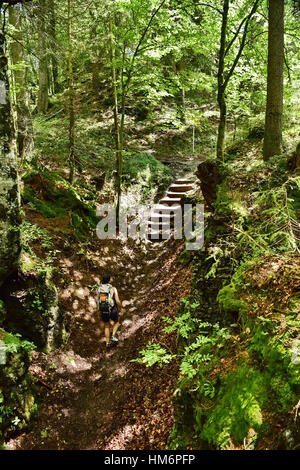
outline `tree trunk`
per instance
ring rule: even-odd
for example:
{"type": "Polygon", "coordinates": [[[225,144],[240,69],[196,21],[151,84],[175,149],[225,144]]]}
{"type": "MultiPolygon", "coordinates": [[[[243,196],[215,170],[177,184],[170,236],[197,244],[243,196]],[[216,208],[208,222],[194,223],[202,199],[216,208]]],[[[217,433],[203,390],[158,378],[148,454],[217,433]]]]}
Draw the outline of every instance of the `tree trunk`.
{"type": "Polygon", "coordinates": [[[74,132],[75,124],[74,101],[73,73],[72,54],[72,23],[71,10],[72,6],[71,4],[71,0],[68,0],[68,67],[69,89],[69,156],[68,158],[70,171],[69,176],[69,182],[72,184],[74,180],[75,168],[75,143],[74,132]]]}
{"type": "Polygon", "coordinates": [[[226,38],[228,17],[229,5],[229,0],[224,0],[222,16],[222,23],[219,54],[218,73],[217,77],[218,81],[218,94],[217,99],[219,107],[220,113],[220,119],[218,128],[217,147],[217,159],[223,162],[224,154],[224,143],[225,139],[226,119],[226,105],[225,98],[224,75],[224,68],[225,52],[226,38]]]}
{"type": "Polygon", "coordinates": [[[221,88],[218,93],[218,102],[220,113],[219,123],[218,127],[217,146],[217,158],[219,161],[223,161],[224,157],[224,152],[225,134],[226,130],[227,110],[225,98],[225,94],[222,88],[221,88]]]}
{"type": "Polygon", "coordinates": [[[122,108],[121,125],[119,124],[118,107],[118,98],[116,78],[115,59],[115,49],[113,33],[113,24],[112,17],[110,17],[109,22],[110,48],[111,74],[112,83],[113,99],[114,124],[115,130],[116,159],[116,186],[117,204],[116,208],[117,222],[117,227],[119,224],[119,215],[121,200],[121,191],[122,169],[122,161],[123,139],[124,124],[123,105],[123,99],[122,102],[122,108]]]}
{"type": "Polygon", "coordinates": [[[51,62],[52,76],[52,90],[53,94],[57,94],[59,90],[58,79],[58,63],[57,59],[56,30],[55,5],[54,0],[49,0],[49,15],[50,37],[51,62]]]}
{"type": "Polygon", "coordinates": [[[46,4],[47,0],[39,0],[38,17],[38,33],[39,55],[39,84],[38,101],[37,108],[39,112],[44,113],[48,110],[48,88],[49,84],[48,71],[48,55],[46,41],[46,4]]]}
{"type": "Polygon", "coordinates": [[[9,7],[9,22],[13,29],[13,35],[16,40],[10,44],[10,51],[11,61],[13,68],[13,78],[15,95],[17,118],[17,138],[19,158],[23,161],[23,159],[31,155],[34,146],[33,137],[33,130],[31,114],[29,104],[29,95],[27,87],[27,70],[24,63],[25,59],[24,49],[23,45],[22,22],[21,12],[19,6],[9,7]]]}
{"type": "Polygon", "coordinates": [[[282,153],[282,123],[283,101],[283,76],[284,54],[284,0],[269,0],[269,15],[268,19],[269,23],[268,46],[268,62],[267,85],[267,97],[265,121],[265,131],[263,153],[264,160],[267,161],[272,155],[278,155],[282,153]]]}
{"type": "Polygon", "coordinates": [[[5,36],[0,32],[0,286],[6,277],[18,268],[21,248],[20,239],[20,197],[17,168],[17,160],[15,140],[15,132],[12,115],[7,74],[7,59],[5,55],[5,36]]]}

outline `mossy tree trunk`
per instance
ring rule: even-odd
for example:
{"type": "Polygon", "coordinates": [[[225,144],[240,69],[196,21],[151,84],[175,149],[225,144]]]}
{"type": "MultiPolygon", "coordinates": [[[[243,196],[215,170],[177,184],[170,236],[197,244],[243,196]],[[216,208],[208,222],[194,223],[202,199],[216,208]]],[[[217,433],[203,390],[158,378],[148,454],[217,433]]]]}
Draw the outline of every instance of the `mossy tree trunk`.
{"type": "Polygon", "coordinates": [[[17,122],[17,135],[18,151],[21,162],[32,153],[34,145],[33,138],[33,130],[31,114],[29,104],[29,97],[27,85],[27,70],[25,64],[25,57],[23,44],[22,21],[21,11],[18,5],[9,7],[9,23],[13,30],[13,36],[15,40],[10,44],[10,56],[13,69],[13,82],[16,102],[17,122]]]}
{"type": "Polygon", "coordinates": [[[17,166],[17,156],[15,138],[15,131],[12,116],[7,73],[7,59],[5,53],[6,48],[4,35],[1,31],[0,36],[0,286],[4,279],[18,267],[21,248],[20,239],[20,197],[17,166]]]}
{"type": "Polygon", "coordinates": [[[284,0],[269,0],[268,20],[269,24],[268,43],[268,61],[267,84],[267,98],[265,120],[265,129],[263,153],[264,160],[267,161],[271,156],[281,154],[282,150],[282,123],[283,101],[283,75],[284,53],[284,0]]]}

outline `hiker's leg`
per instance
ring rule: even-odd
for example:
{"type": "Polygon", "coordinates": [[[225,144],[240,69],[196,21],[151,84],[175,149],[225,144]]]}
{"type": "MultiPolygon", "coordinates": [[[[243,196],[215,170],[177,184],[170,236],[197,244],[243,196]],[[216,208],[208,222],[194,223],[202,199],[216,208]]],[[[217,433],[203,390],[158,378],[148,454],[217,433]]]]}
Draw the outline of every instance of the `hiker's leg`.
{"type": "Polygon", "coordinates": [[[107,345],[110,341],[110,330],[109,315],[105,313],[101,313],[101,324],[104,325],[104,330],[106,342],[107,345]]]}
{"type": "Polygon", "coordinates": [[[113,336],[115,336],[118,329],[120,325],[120,323],[118,322],[114,322],[112,333],[113,336]]]}
{"type": "Polygon", "coordinates": [[[110,327],[109,322],[106,322],[104,325],[105,336],[106,342],[107,343],[111,342],[110,341],[110,327]]]}
{"type": "Polygon", "coordinates": [[[112,336],[115,337],[117,331],[120,325],[119,321],[119,317],[117,309],[114,309],[112,313],[111,312],[111,317],[110,322],[113,328],[112,332],[112,336]]]}

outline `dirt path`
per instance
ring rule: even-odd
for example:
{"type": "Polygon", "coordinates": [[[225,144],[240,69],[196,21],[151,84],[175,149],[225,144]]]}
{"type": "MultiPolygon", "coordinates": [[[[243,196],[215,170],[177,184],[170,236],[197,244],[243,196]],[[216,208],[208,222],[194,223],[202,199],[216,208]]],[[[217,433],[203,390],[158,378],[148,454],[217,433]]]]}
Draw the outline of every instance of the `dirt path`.
{"type": "Polygon", "coordinates": [[[188,294],[191,272],[176,261],[183,248],[183,244],[172,240],[163,243],[147,244],[148,249],[128,239],[126,245],[119,240],[95,241],[93,248],[80,255],[78,244],[71,245],[66,249],[62,239],[56,238],[56,248],[61,252],[56,262],[58,269],[55,278],[63,308],[68,312],[69,328],[69,339],[66,346],[47,355],[34,352],[31,371],[40,386],[42,402],[38,418],[32,430],[10,440],[7,449],[165,449],[172,424],[172,395],[177,375],[177,366],[174,362],[161,369],[157,366],[147,369],[144,365],[130,362],[149,341],[160,341],[168,348],[175,350],[175,335],[161,332],[164,323],[160,317],[174,315],[181,297],[188,294]],[[112,273],[121,298],[126,304],[117,347],[106,351],[95,300],[95,287],[106,270],[112,273]]]}

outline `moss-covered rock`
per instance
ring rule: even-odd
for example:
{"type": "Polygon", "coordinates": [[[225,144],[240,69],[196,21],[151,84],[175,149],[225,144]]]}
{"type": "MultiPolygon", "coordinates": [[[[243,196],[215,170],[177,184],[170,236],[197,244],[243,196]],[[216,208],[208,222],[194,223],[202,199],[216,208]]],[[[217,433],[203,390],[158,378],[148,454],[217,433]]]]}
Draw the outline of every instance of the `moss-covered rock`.
{"type": "Polygon", "coordinates": [[[23,429],[27,426],[37,407],[35,401],[34,387],[31,376],[28,371],[30,360],[30,351],[33,349],[33,345],[27,341],[22,341],[19,337],[6,332],[0,329],[0,342],[1,346],[0,367],[0,442],[6,437],[17,430],[23,429]]]}
{"type": "Polygon", "coordinates": [[[61,345],[64,340],[65,334],[65,326],[63,313],[59,307],[57,289],[45,275],[32,273],[24,273],[19,270],[17,274],[9,278],[3,285],[0,292],[0,296],[4,300],[6,309],[5,327],[11,331],[21,333],[23,337],[31,341],[40,349],[47,352],[61,345]]]}
{"type": "Polygon", "coordinates": [[[96,212],[94,207],[90,202],[83,200],[79,192],[62,177],[58,174],[45,169],[39,169],[29,171],[22,176],[24,187],[22,193],[22,200],[38,211],[46,218],[50,218],[63,217],[70,213],[70,219],[77,235],[79,239],[83,239],[85,234],[90,230],[95,228],[98,220],[96,216],[96,212]]]}
{"type": "Polygon", "coordinates": [[[5,38],[1,32],[0,39],[0,55],[1,59],[0,78],[1,84],[3,88],[0,92],[4,95],[5,99],[0,101],[0,285],[6,277],[17,268],[19,261],[20,249],[20,197],[18,177],[18,170],[15,137],[15,133],[11,109],[9,87],[7,73],[7,61],[4,51],[5,38]]]}
{"type": "Polygon", "coordinates": [[[6,312],[4,304],[4,302],[0,300],[0,327],[1,327],[4,321],[6,316],[6,312]]]}

